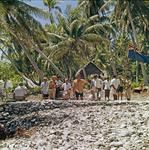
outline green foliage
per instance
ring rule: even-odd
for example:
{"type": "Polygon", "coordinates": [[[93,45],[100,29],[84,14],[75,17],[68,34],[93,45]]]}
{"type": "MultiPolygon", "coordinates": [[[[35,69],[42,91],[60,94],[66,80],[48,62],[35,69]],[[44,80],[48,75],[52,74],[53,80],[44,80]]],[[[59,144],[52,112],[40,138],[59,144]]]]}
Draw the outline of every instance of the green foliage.
{"type": "Polygon", "coordinates": [[[131,86],[133,87],[131,88],[135,88],[140,87],[140,83],[136,82],[133,82],[131,86]]]}
{"type": "Polygon", "coordinates": [[[16,72],[10,63],[6,62],[0,62],[0,79],[3,80],[11,80],[13,84],[14,88],[15,87],[19,84],[18,83],[22,81],[22,79],[16,72]]]}
{"type": "Polygon", "coordinates": [[[41,93],[41,91],[40,87],[33,87],[35,88],[31,88],[30,87],[29,92],[28,94],[35,95],[37,95],[41,93]]]}
{"type": "MultiPolygon", "coordinates": [[[[136,66],[135,62],[128,59],[127,55],[128,45],[133,42],[144,54],[148,54],[147,44],[148,34],[148,3],[143,0],[138,1],[130,0],[117,0],[113,1],[101,0],[78,0],[78,4],[77,8],[67,7],[67,14],[63,15],[60,8],[57,4],[58,1],[54,0],[43,0],[45,5],[49,7],[49,12],[47,13],[35,7],[33,7],[20,0],[12,1],[13,0],[4,1],[0,1],[0,16],[1,14],[0,23],[0,49],[2,52],[3,57],[8,58],[11,64],[4,64],[6,67],[1,67],[0,74],[1,78],[10,78],[16,85],[21,79],[21,77],[26,77],[33,81],[34,83],[39,85],[44,75],[49,76],[57,74],[73,77],[76,71],[85,64],[90,61],[92,61],[98,65],[101,69],[106,70],[110,75],[115,74],[120,74],[124,76],[130,75],[134,81],[134,78],[136,73],[136,69],[139,68],[139,73],[137,76],[142,79],[144,77],[144,73],[142,73],[140,65],[136,66]],[[32,16],[33,14],[39,17],[50,18],[51,22],[43,28],[39,22],[32,16]],[[19,75],[17,75],[15,71],[9,72],[13,66],[19,75]],[[59,10],[53,14],[51,10],[59,10]],[[6,76],[2,75],[5,71],[6,76]]],[[[148,73],[149,64],[144,65],[146,73],[148,73]]]]}

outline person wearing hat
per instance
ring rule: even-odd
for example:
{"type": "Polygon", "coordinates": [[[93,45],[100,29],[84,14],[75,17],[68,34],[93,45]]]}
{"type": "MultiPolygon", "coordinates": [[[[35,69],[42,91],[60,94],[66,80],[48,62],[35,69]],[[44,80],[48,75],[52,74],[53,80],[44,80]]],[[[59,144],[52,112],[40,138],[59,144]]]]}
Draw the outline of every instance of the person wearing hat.
{"type": "Polygon", "coordinates": [[[42,81],[40,88],[41,86],[41,91],[43,98],[47,99],[49,95],[49,85],[47,77],[44,77],[43,79],[43,83],[42,81]]]}

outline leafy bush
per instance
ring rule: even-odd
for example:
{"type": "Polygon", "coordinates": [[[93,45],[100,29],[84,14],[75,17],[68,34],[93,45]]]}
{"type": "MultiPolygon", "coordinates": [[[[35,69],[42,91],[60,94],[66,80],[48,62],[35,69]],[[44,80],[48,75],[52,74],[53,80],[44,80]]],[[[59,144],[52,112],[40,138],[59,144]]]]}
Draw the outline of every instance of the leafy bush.
{"type": "Polygon", "coordinates": [[[29,94],[36,95],[38,95],[40,92],[40,87],[33,87],[35,88],[30,88],[29,90],[29,94]]]}
{"type": "Polygon", "coordinates": [[[134,82],[132,84],[132,88],[136,88],[140,86],[140,83],[134,82]]]}

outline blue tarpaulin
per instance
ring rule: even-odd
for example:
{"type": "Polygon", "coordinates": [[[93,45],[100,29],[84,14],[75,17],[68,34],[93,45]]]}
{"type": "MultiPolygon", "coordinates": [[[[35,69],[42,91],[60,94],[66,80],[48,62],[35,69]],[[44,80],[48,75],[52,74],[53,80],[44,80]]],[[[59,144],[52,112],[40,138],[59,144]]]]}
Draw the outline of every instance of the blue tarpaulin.
{"type": "Polygon", "coordinates": [[[133,49],[130,49],[128,53],[128,58],[132,58],[131,59],[139,61],[145,63],[149,63],[149,56],[145,55],[142,54],[138,52],[133,49]]]}

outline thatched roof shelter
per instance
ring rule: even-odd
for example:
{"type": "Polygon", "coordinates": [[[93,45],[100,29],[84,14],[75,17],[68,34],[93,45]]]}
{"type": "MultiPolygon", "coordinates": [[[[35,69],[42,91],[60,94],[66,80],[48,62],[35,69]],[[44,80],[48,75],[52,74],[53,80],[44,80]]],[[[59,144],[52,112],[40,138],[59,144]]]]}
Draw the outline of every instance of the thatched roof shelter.
{"type": "Polygon", "coordinates": [[[80,74],[82,78],[85,78],[90,75],[94,74],[98,74],[99,75],[103,74],[102,70],[97,67],[94,63],[90,62],[84,66],[80,69],[78,70],[76,74],[80,74]]]}

